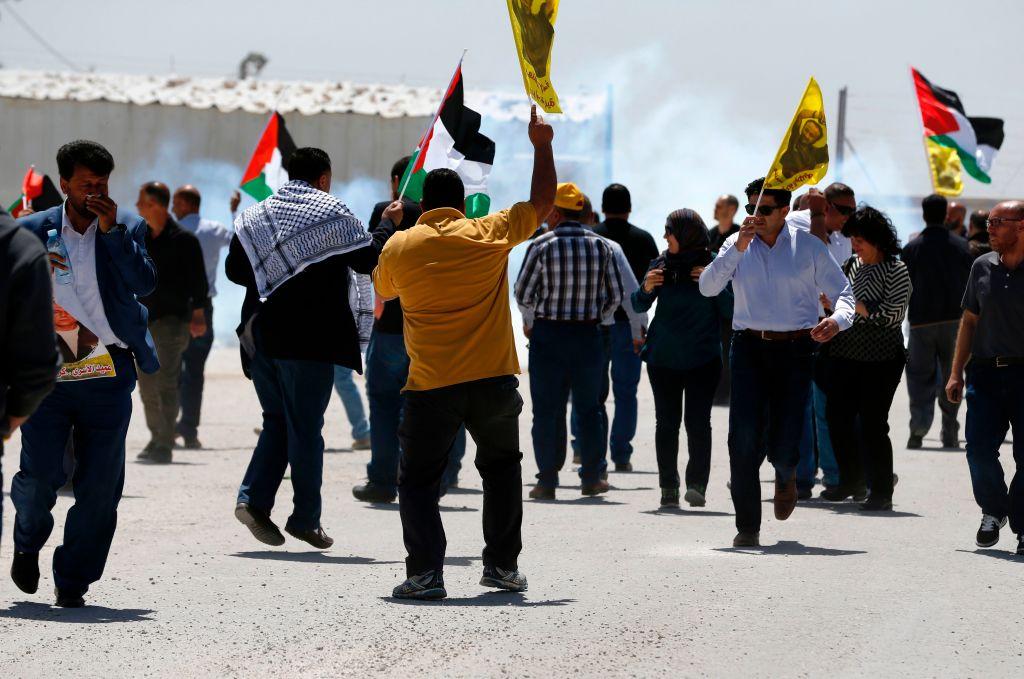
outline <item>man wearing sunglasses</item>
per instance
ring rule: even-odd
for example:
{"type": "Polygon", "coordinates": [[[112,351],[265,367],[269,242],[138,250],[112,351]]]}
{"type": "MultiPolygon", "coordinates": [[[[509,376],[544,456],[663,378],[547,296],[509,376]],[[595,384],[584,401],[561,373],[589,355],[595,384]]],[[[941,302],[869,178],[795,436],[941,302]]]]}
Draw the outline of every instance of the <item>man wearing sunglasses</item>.
{"type": "Polygon", "coordinates": [[[728,238],[714,261],[701,274],[698,285],[705,296],[716,296],[732,281],[735,300],[731,357],[732,388],[730,407],[729,442],[732,494],[738,531],[734,547],[758,547],[761,516],[759,469],[766,455],[776,471],[774,506],[776,520],[786,520],[798,501],[795,475],[807,404],[809,400],[816,347],[852,325],[856,305],[848,280],[822,241],[809,232],[786,224],[791,194],[788,190],[762,189],[764,180],[759,178],[746,187],[748,217],[738,233],[728,238]],[[819,295],[823,292],[835,304],[833,313],[819,322],[819,295]]]}

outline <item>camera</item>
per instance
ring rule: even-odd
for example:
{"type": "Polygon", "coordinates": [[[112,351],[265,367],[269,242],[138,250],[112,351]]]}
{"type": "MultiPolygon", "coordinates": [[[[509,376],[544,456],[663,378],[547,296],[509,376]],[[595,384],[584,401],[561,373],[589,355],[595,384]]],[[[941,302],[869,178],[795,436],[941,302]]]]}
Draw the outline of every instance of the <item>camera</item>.
{"type": "Polygon", "coordinates": [[[674,285],[689,280],[689,274],[680,263],[666,262],[663,268],[664,285],[674,285]]]}

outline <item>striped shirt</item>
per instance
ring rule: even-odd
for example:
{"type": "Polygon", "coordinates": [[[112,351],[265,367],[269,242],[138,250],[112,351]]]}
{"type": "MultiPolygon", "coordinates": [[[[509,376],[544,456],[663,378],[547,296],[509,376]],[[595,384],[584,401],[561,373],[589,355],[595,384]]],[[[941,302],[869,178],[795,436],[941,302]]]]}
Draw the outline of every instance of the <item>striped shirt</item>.
{"type": "Polygon", "coordinates": [[[866,307],[869,313],[866,318],[858,313],[851,328],[834,338],[828,347],[829,356],[870,362],[892,360],[905,356],[902,329],[912,289],[911,280],[906,266],[901,260],[893,259],[876,264],[866,264],[855,255],[842,266],[850,281],[855,298],[866,307]]]}
{"type": "Polygon", "coordinates": [[[567,222],[535,239],[529,249],[515,286],[515,297],[529,326],[531,319],[562,321],[601,321],[615,312],[625,295],[614,251],[605,239],[576,223],[567,222]]]}

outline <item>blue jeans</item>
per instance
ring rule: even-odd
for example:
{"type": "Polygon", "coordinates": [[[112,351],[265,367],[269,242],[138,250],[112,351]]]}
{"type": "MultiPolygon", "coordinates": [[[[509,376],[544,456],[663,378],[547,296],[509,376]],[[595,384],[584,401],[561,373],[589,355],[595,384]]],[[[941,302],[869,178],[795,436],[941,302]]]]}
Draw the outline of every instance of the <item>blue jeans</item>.
{"type": "Polygon", "coordinates": [[[320,526],[322,473],[324,444],[322,433],[325,412],[330,399],[334,372],[332,364],[312,361],[270,359],[258,351],[249,364],[252,380],[263,411],[263,428],[240,487],[237,500],[269,514],[286,470],[290,465],[293,490],[293,511],[286,526],[296,531],[315,530],[320,526]]]}
{"type": "Polygon", "coordinates": [[[596,483],[606,470],[606,441],[600,413],[601,370],[603,353],[601,330],[598,326],[579,323],[566,323],[537,320],[532,329],[529,346],[529,371],[533,414],[532,437],[538,470],[538,485],[557,488],[559,471],[565,463],[567,442],[566,411],[570,392],[579,425],[579,443],[581,459],[580,478],[586,484],[596,483]]]}
{"type": "MultiPolygon", "coordinates": [[[[612,461],[621,464],[629,462],[633,451],[631,443],[636,433],[638,412],[637,392],[642,369],[642,360],[634,351],[631,327],[628,321],[618,320],[611,329],[611,389],[615,403],[615,412],[611,423],[609,445],[612,461]]],[[[606,373],[604,379],[609,379],[606,373]]],[[[606,386],[604,392],[608,391],[606,386]]]]}
{"type": "Polygon", "coordinates": [[[824,486],[834,486],[840,483],[839,468],[831,442],[827,418],[827,400],[825,390],[815,381],[812,385],[813,416],[815,431],[815,443],[817,450],[817,463],[822,472],[822,481],[824,486]]]}
{"type": "Polygon", "coordinates": [[[116,526],[118,505],[122,494],[125,470],[125,440],[132,411],[131,395],[137,378],[134,362],[128,353],[113,354],[116,377],[58,383],[22,428],[21,468],[12,481],[11,498],[16,510],[13,545],[18,552],[39,553],[54,527],[52,511],[59,490],[67,480],[64,463],[69,436],[73,438],[76,465],[73,474],[74,504],[68,512],[65,523],[63,544],[57,547],[53,556],[54,582],[63,591],[83,594],[102,576],[116,526]]]}
{"type": "Polygon", "coordinates": [[[353,370],[342,366],[334,365],[334,388],[341,400],[347,416],[352,428],[351,435],[354,441],[364,439],[370,435],[370,426],[367,421],[361,395],[358,388],[353,379],[353,370]]]}
{"type": "Polygon", "coordinates": [[[817,469],[817,464],[814,441],[814,424],[813,401],[812,395],[809,390],[804,412],[803,424],[799,444],[799,460],[796,470],[796,481],[799,489],[812,489],[815,484],[817,469]]]}
{"type": "MultiPolygon", "coordinates": [[[[404,343],[404,338],[401,334],[384,333],[373,331],[366,355],[366,384],[370,418],[371,457],[367,467],[367,479],[371,483],[396,492],[400,453],[399,431],[405,399],[402,391],[407,381],[410,361],[404,343]]],[[[443,489],[456,484],[466,448],[466,433],[464,427],[460,427],[448,456],[448,462],[441,483],[443,489]]]]}
{"type": "Polygon", "coordinates": [[[761,527],[761,510],[759,469],[766,456],[775,469],[777,479],[786,481],[793,477],[800,458],[800,444],[806,421],[816,344],[809,338],[787,341],[763,340],[738,331],[733,337],[730,360],[732,386],[729,419],[729,444],[731,479],[731,494],[736,512],[736,527],[741,532],[757,532],[761,527]]]}
{"type": "Polygon", "coordinates": [[[1024,533],[1024,429],[1024,366],[994,367],[969,365],[966,376],[966,452],[975,500],[984,513],[1001,518],[1008,516],[1011,530],[1018,535],[1024,533]],[[1005,481],[1003,468],[999,461],[999,450],[1011,425],[1013,430],[1013,453],[1016,469],[1008,490],[1005,481]]]}
{"type": "MultiPolygon", "coordinates": [[[[601,325],[601,329],[603,356],[602,371],[602,381],[600,397],[600,412],[602,427],[602,436],[606,442],[609,437],[609,423],[606,404],[610,389],[610,383],[608,376],[611,358],[610,354],[611,332],[611,326],[601,325]]],[[[576,408],[570,407],[570,424],[571,446],[574,456],[580,456],[579,437],[579,423],[576,408]]]]}

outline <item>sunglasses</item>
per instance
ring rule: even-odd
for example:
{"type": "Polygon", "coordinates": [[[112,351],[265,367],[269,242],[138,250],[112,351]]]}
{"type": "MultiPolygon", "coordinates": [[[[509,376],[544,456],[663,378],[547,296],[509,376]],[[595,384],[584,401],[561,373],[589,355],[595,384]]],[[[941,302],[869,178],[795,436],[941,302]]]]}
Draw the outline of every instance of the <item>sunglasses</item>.
{"type": "MultiPolygon", "coordinates": [[[[775,206],[761,205],[757,207],[757,215],[766,217],[776,210],[784,206],[775,206]]],[[[754,215],[755,211],[755,204],[746,204],[745,209],[748,215],[754,215]]]]}
{"type": "Polygon", "coordinates": [[[855,213],[856,208],[851,206],[840,205],[830,202],[831,207],[838,212],[842,216],[848,217],[855,213]]]}

